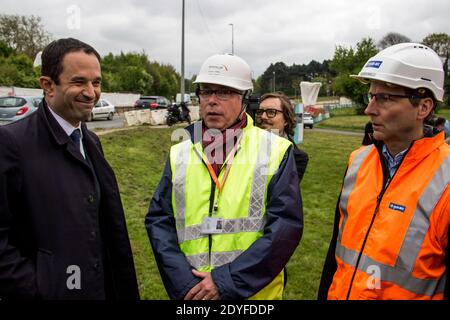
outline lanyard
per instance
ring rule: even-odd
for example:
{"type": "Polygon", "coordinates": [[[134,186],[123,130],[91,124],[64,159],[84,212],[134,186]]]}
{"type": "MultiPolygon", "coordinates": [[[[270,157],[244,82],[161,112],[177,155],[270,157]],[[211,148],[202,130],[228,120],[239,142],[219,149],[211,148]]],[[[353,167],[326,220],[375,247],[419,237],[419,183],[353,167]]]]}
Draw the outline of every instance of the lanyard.
{"type": "Polygon", "coordinates": [[[229,156],[229,159],[225,160],[226,164],[226,167],[223,176],[222,181],[219,181],[218,177],[215,172],[211,165],[206,156],[204,158],[205,163],[212,179],[217,187],[220,196],[221,191],[222,191],[227,178],[238,147],[242,136],[242,134],[238,139],[231,152],[229,156]]]}

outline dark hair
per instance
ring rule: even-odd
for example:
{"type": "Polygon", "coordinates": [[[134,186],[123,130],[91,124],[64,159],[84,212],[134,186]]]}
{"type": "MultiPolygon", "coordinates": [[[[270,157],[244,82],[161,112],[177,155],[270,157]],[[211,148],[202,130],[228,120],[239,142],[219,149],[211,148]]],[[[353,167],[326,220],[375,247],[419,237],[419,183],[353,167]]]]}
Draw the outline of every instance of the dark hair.
{"type": "Polygon", "coordinates": [[[280,92],[274,92],[270,93],[267,93],[260,97],[260,103],[269,98],[277,98],[280,100],[282,109],[283,111],[283,115],[287,123],[284,130],[288,135],[289,136],[293,136],[294,134],[294,129],[297,123],[295,114],[294,113],[294,109],[292,104],[289,98],[284,93],[280,92]]]}
{"type": "Polygon", "coordinates": [[[413,99],[409,98],[410,102],[414,107],[418,107],[421,99],[429,98],[432,99],[433,103],[433,108],[427,117],[425,118],[424,123],[430,123],[434,117],[434,111],[437,105],[437,101],[430,89],[424,88],[412,89],[403,87],[407,95],[411,95],[417,97],[413,99]]]}
{"type": "Polygon", "coordinates": [[[435,121],[434,125],[436,126],[440,125],[444,125],[446,121],[446,119],[442,117],[438,117],[435,121]]]}
{"type": "Polygon", "coordinates": [[[426,88],[422,88],[414,89],[403,87],[404,90],[407,95],[411,95],[417,98],[413,99],[409,99],[411,103],[415,106],[418,106],[420,99],[429,98],[433,99],[434,107],[436,107],[437,100],[435,98],[433,94],[430,90],[426,88]]]}
{"type": "Polygon", "coordinates": [[[94,54],[100,62],[101,58],[98,52],[94,48],[87,44],[79,40],[72,38],[66,38],[53,41],[44,49],[41,57],[42,61],[41,76],[47,76],[51,78],[56,84],[59,84],[59,77],[63,70],[63,66],[62,62],[65,55],[72,52],[82,51],[87,54],[94,54]]]}

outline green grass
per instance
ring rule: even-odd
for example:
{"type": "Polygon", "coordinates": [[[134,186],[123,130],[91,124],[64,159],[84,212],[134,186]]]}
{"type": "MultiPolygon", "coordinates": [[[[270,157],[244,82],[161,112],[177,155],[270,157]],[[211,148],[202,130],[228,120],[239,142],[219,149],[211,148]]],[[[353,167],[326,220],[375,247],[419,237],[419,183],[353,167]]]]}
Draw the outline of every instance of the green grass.
{"type": "MultiPolygon", "coordinates": [[[[364,131],[365,124],[369,121],[369,117],[365,115],[357,115],[356,108],[343,108],[339,109],[333,109],[331,113],[331,118],[323,121],[316,125],[319,128],[327,128],[344,130],[357,131],[364,131]]],[[[438,112],[436,113],[438,116],[442,116],[449,120],[450,120],[450,108],[440,108],[438,112]]]]}
{"type": "Polygon", "coordinates": [[[317,124],[317,128],[328,128],[345,130],[358,131],[364,131],[365,124],[369,121],[369,117],[364,115],[363,116],[359,115],[354,115],[352,116],[346,116],[332,117],[317,124]]]}
{"type": "Polygon", "coordinates": [[[347,108],[338,108],[331,110],[331,118],[323,121],[317,124],[317,128],[326,128],[342,130],[355,131],[364,131],[365,125],[369,119],[368,116],[362,115],[358,115],[356,107],[349,107],[347,108]]]}
{"type": "MultiPolygon", "coordinates": [[[[305,228],[301,242],[288,265],[288,282],[285,293],[285,299],[316,299],[317,291],[323,264],[331,237],[335,206],[349,153],[360,145],[360,137],[355,137],[317,132],[306,131],[304,138],[305,143],[300,147],[308,153],[310,160],[301,187],[302,191],[305,228]]],[[[137,129],[112,133],[101,136],[102,142],[106,157],[115,171],[118,181],[126,216],[136,267],[140,292],[143,299],[168,299],[159,274],[144,225],[144,218],[147,212],[150,199],[159,181],[171,144],[170,137],[173,129],[153,129],[149,127],[142,127],[137,129]]]]}
{"type": "Polygon", "coordinates": [[[446,119],[450,121],[450,108],[440,108],[438,112],[437,111],[437,115],[445,117],[446,119]]]}
{"type": "Polygon", "coordinates": [[[336,108],[331,110],[331,117],[348,116],[352,116],[357,115],[357,109],[354,107],[345,107],[343,108],[336,108]]]}
{"type": "Polygon", "coordinates": [[[148,127],[142,127],[138,129],[118,132],[100,136],[106,157],[116,174],[126,215],[127,222],[138,278],[140,292],[143,299],[167,299],[167,295],[163,287],[156,264],[153,258],[152,252],[144,225],[144,218],[147,213],[150,199],[159,181],[169,151],[171,129],[152,129],[148,127]]]}

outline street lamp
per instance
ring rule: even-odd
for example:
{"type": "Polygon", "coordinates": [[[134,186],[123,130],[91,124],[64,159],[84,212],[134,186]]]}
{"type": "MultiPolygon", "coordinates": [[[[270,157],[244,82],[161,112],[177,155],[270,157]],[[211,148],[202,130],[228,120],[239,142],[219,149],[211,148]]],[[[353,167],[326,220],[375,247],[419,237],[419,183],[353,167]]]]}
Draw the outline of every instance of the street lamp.
{"type": "Polygon", "coordinates": [[[182,32],[181,51],[181,82],[180,84],[181,102],[184,102],[185,90],[185,80],[184,75],[185,77],[184,70],[184,44],[184,37],[185,29],[184,31],[185,25],[185,0],[182,0],[182,32]]]}
{"type": "Polygon", "coordinates": [[[232,32],[232,55],[234,55],[234,24],[230,23],[229,25],[231,26],[232,32]]]}
{"type": "Polygon", "coordinates": [[[276,90],[275,74],[275,71],[273,71],[273,92],[277,91],[276,90]]]}

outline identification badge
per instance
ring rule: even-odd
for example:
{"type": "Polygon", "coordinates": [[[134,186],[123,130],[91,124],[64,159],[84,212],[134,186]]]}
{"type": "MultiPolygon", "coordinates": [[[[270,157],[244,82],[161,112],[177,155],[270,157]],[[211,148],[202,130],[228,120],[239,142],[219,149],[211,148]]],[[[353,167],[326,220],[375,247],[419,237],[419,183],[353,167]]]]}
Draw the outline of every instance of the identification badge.
{"type": "Polygon", "coordinates": [[[202,225],[201,232],[205,234],[215,234],[222,233],[223,231],[223,219],[221,218],[210,217],[206,217],[202,225]]]}

